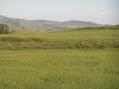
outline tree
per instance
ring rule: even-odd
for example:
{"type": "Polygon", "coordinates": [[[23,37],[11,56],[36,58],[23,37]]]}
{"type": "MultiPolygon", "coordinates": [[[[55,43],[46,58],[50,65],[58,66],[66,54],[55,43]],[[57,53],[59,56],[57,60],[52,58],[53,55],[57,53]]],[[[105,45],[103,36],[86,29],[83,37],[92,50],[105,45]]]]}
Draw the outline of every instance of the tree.
{"type": "Polygon", "coordinates": [[[9,30],[9,26],[6,24],[0,24],[0,34],[8,34],[9,30]]]}

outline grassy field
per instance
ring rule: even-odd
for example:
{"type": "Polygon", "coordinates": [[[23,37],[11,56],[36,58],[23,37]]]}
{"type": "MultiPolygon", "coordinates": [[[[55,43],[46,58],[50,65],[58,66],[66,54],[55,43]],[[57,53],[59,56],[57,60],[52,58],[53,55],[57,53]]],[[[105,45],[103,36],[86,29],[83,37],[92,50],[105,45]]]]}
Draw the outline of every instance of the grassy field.
{"type": "Polygon", "coordinates": [[[91,30],[87,29],[88,30],[84,29],[86,30],[78,30],[62,32],[46,33],[34,33],[36,34],[30,33],[29,34],[27,33],[25,34],[21,33],[6,35],[1,35],[0,38],[0,49],[4,49],[6,48],[13,49],[17,49],[21,48],[26,49],[30,48],[39,49],[51,49],[60,48],[58,49],[65,48],[72,48],[70,49],[77,48],[75,49],[80,48],[118,48],[119,46],[119,31],[118,29],[112,30],[103,30],[95,29],[91,30]]]}
{"type": "Polygon", "coordinates": [[[98,29],[94,29],[90,30],[92,29],[88,29],[82,30],[84,29],[80,30],[82,29],[74,29],[76,30],[71,30],[63,32],[50,32],[52,33],[47,32],[43,32],[39,33],[41,32],[36,33],[38,32],[34,33],[30,32],[31,33],[27,32],[26,33],[22,32],[24,33],[21,32],[10,35],[10,36],[15,37],[23,38],[26,39],[31,38],[35,38],[50,39],[63,39],[61,40],[66,39],[77,39],[92,38],[108,38],[119,37],[119,33],[118,35],[119,31],[119,29],[109,30],[101,29],[103,30],[98,29]]]}
{"type": "Polygon", "coordinates": [[[0,35],[0,89],[119,89],[119,30],[117,29],[107,30],[109,29],[104,29],[100,28],[101,29],[86,29],[80,30],[82,29],[77,29],[73,31],[60,32],[56,32],[46,33],[47,32],[37,33],[28,32],[20,33],[15,33],[7,35],[0,35]]]}
{"type": "Polygon", "coordinates": [[[57,49],[37,50],[21,50],[17,51],[3,50],[0,51],[0,89],[119,89],[119,49],[114,49],[109,49],[61,49],[57,49]]]}

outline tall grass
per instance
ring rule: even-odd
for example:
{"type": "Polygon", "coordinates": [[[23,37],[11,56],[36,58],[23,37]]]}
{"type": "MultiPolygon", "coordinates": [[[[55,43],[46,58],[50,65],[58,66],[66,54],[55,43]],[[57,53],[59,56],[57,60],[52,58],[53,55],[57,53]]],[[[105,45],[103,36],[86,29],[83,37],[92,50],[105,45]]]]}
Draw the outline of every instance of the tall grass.
{"type": "Polygon", "coordinates": [[[118,48],[119,46],[119,30],[76,30],[67,32],[53,33],[43,33],[34,35],[18,34],[4,35],[0,36],[0,49],[8,48],[15,49],[30,49],[28,48],[35,49],[52,49],[59,48],[57,49],[70,48],[70,49],[77,48],[101,48],[99,49],[108,48],[118,48]]]}
{"type": "Polygon", "coordinates": [[[94,30],[90,30],[86,29],[88,30],[78,30],[56,33],[51,33],[29,34],[19,34],[1,35],[0,38],[0,89],[118,89],[119,87],[119,30],[98,30],[92,29],[94,30]],[[41,49],[39,50],[36,49],[41,49]],[[43,49],[48,49],[46,50],[43,49]]]}
{"type": "Polygon", "coordinates": [[[18,51],[0,50],[0,89],[118,89],[119,87],[119,59],[118,61],[119,55],[119,49],[103,49],[105,50],[93,49],[90,50],[86,49],[79,49],[81,50],[73,49],[58,49],[50,50],[52,49],[49,49],[45,50],[22,50],[18,51]]]}

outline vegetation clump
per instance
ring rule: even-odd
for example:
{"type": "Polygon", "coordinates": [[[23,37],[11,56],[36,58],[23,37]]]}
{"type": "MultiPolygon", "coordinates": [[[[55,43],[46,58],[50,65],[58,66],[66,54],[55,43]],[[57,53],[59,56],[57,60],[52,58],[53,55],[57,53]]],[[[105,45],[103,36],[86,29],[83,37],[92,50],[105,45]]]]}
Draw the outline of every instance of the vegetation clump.
{"type": "Polygon", "coordinates": [[[9,32],[9,26],[6,24],[1,24],[0,22],[0,34],[8,34],[9,32]]]}

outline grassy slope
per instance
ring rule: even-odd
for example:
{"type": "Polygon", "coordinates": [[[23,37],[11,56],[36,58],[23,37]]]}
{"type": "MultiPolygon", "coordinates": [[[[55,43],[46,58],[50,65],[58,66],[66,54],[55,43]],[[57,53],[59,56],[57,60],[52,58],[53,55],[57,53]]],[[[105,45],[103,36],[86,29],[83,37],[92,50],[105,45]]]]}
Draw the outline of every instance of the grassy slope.
{"type": "Polygon", "coordinates": [[[46,50],[23,50],[17,51],[1,50],[0,53],[0,89],[118,89],[119,87],[119,59],[118,61],[119,55],[119,49],[106,49],[102,50],[96,49],[98,50],[92,49],[93,50],[86,49],[82,49],[78,50],[74,49],[71,50],[67,49],[58,49],[50,50],[52,49],[46,50]]]}

